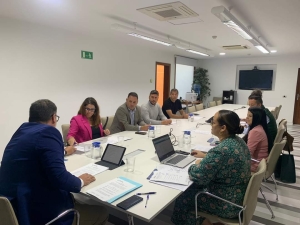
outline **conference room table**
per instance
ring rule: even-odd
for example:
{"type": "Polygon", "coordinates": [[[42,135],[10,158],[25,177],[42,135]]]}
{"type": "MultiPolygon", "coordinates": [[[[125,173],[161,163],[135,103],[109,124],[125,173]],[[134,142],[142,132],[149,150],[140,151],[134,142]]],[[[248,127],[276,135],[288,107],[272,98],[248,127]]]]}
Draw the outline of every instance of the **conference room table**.
{"type": "MultiPolygon", "coordinates": [[[[123,142],[123,146],[126,147],[125,155],[138,149],[145,150],[145,151],[135,156],[135,165],[134,172],[125,172],[126,165],[121,166],[113,170],[108,170],[99,174],[95,175],[96,181],[82,188],[80,194],[87,196],[109,207],[122,211],[127,214],[128,218],[129,224],[134,224],[133,219],[134,217],[149,222],[153,219],[182,193],[182,191],[153,183],[146,179],[151,173],[160,163],[156,154],[154,146],[152,142],[152,138],[148,138],[148,135],[139,135],[132,131],[125,131],[112,135],[115,136],[122,136],[132,138],[129,140],[123,142]],[[88,190],[120,176],[125,177],[141,184],[143,186],[111,203],[107,203],[85,193],[88,191],[88,190]],[[145,209],[146,195],[144,195],[144,201],[136,205],[125,211],[115,205],[138,192],[142,193],[149,192],[156,192],[156,194],[151,195],[145,209]]],[[[167,134],[172,130],[173,137],[182,136],[184,131],[188,130],[192,131],[191,145],[180,148],[174,145],[174,149],[190,152],[191,148],[196,145],[207,146],[211,145],[206,141],[212,137],[210,124],[206,123],[205,121],[213,116],[218,111],[223,109],[232,110],[236,112],[240,118],[246,118],[248,107],[247,105],[224,104],[195,112],[198,114],[195,118],[193,122],[191,122],[186,119],[181,119],[173,120],[173,125],[161,125],[160,133],[155,132],[155,137],[167,134]]],[[[85,154],[75,154],[66,157],[65,165],[68,171],[73,171],[92,162],[100,161],[86,157],[85,154]]],[[[101,139],[104,150],[105,148],[105,137],[101,139]]],[[[94,140],[87,142],[79,144],[81,145],[91,144],[94,140]]],[[[270,111],[274,107],[268,107],[270,111]]]]}

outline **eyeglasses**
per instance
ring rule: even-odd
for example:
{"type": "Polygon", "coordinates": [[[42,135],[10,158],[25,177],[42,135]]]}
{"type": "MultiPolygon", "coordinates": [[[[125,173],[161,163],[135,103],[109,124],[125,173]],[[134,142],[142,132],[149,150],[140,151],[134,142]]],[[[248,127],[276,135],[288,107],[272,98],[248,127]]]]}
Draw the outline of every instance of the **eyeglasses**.
{"type": "Polygon", "coordinates": [[[85,110],[93,112],[95,111],[95,108],[91,109],[93,108],[85,108],[85,110]]]}
{"type": "MultiPolygon", "coordinates": [[[[56,120],[56,122],[58,122],[60,118],[60,116],[56,115],[55,114],[56,120]]],[[[51,115],[51,116],[52,117],[54,114],[51,115]]]]}

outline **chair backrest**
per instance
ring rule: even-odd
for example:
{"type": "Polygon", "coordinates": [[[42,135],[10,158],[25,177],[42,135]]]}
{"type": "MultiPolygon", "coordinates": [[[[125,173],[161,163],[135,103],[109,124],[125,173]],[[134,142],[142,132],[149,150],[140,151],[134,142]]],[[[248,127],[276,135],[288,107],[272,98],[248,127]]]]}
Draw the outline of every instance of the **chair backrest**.
{"type": "Polygon", "coordinates": [[[62,130],[63,138],[64,143],[67,143],[67,135],[69,131],[70,127],[70,124],[62,124],[61,126],[62,130]]]}
{"type": "Polygon", "coordinates": [[[279,105],[277,109],[276,116],[276,121],[278,119],[280,111],[282,107],[282,105],[279,105]]]}
{"type": "Polygon", "coordinates": [[[281,123],[285,128],[286,130],[287,128],[287,120],[286,119],[283,119],[279,122],[278,127],[279,127],[281,123]]]}
{"type": "Polygon", "coordinates": [[[219,99],[216,103],[218,104],[216,105],[221,105],[222,103],[221,99],[220,101],[219,99]]]}
{"type": "Polygon", "coordinates": [[[276,121],[276,114],[275,109],[270,111],[273,116],[274,116],[274,117],[276,121]]]}
{"type": "Polygon", "coordinates": [[[275,106],[274,112],[275,110],[275,114],[274,117],[276,121],[277,119],[278,109],[280,108],[276,107],[275,106]]]}
{"type": "Polygon", "coordinates": [[[110,129],[111,126],[114,118],[114,116],[109,116],[107,117],[101,117],[101,119],[102,125],[104,129],[110,129]]]}
{"type": "Polygon", "coordinates": [[[209,107],[213,107],[216,106],[216,102],[214,101],[210,102],[209,103],[209,107]]]}
{"type": "Polygon", "coordinates": [[[195,105],[196,109],[196,111],[198,111],[203,110],[204,106],[203,108],[203,103],[195,105]]]}
{"type": "Polygon", "coordinates": [[[254,214],[257,203],[257,198],[258,192],[261,186],[261,183],[264,177],[266,170],[266,163],[265,159],[262,159],[258,166],[257,172],[253,174],[249,181],[245,194],[243,204],[243,206],[247,206],[243,213],[243,224],[249,224],[254,214]]]}
{"type": "Polygon", "coordinates": [[[267,170],[266,168],[265,178],[267,179],[273,174],[279,157],[286,143],[286,140],[282,140],[280,143],[276,143],[274,144],[268,157],[267,164],[267,170]]]}
{"type": "Polygon", "coordinates": [[[285,123],[280,123],[279,127],[278,127],[276,136],[274,141],[274,145],[276,143],[280,143],[283,138],[283,135],[286,130],[286,128],[284,124],[285,123]]]}
{"type": "Polygon", "coordinates": [[[1,225],[19,225],[14,211],[9,200],[8,199],[4,197],[0,197],[0,220],[1,225]]]}
{"type": "Polygon", "coordinates": [[[213,101],[223,100],[222,99],[222,97],[213,97],[213,101]]]}
{"type": "Polygon", "coordinates": [[[187,107],[187,110],[189,113],[197,111],[196,110],[196,109],[194,105],[192,106],[187,107]]]}

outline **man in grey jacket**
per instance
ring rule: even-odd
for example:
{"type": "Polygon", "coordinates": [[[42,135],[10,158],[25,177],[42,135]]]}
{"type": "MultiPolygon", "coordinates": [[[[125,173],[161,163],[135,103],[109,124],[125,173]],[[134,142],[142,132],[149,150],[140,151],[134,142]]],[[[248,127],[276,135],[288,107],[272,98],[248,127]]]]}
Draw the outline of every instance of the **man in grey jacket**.
{"type": "Polygon", "coordinates": [[[142,120],[141,109],[138,105],[137,107],[138,101],[138,97],[137,93],[131,91],[126,99],[126,102],[119,107],[116,112],[110,129],[111,133],[112,134],[124,131],[147,131],[149,126],[142,120]]]}
{"type": "Polygon", "coordinates": [[[152,90],[150,93],[148,103],[142,105],[141,107],[142,113],[142,117],[145,122],[152,125],[167,125],[172,123],[172,121],[171,119],[167,119],[165,115],[164,115],[160,106],[157,102],[159,97],[159,92],[156,90],[152,90]]]}

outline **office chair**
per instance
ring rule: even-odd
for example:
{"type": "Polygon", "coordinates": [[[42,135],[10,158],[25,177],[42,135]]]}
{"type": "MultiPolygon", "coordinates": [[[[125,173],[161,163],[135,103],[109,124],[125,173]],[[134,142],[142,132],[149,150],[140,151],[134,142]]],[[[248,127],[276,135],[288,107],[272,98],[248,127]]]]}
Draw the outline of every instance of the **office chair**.
{"type": "MultiPolygon", "coordinates": [[[[1,225],[19,225],[18,221],[15,214],[14,210],[9,200],[5,197],[0,197],[0,215],[1,225]]],[[[47,223],[46,225],[49,225],[71,212],[74,212],[75,214],[76,221],[76,225],[79,225],[80,214],[79,213],[76,209],[68,209],[56,217],[52,220],[47,223]]]]}
{"type": "Polygon", "coordinates": [[[196,111],[199,111],[204,109],[203,104],[202,102],[201,104],[199,104],[195,105],[196,111]]]}
{"type": "Polygon", "coordinates": [[[210,103],[209,101],[209,107],[213,107],[216,106],[216,102],[215,101],[211,101],[210,103]]]}
{"type": "Polygon", "coordinates": [[[196,109],[194,105],[190,106],[187,107],[187,112],[190,113],[197,111],[196,110],[196,109]]]}
{"type": "Polygon", "coordinates": [[[62,124],[61,127],[62,128],[63,140],[66,145],[67,142],[67,135],[69,131],[70,127],[70,124],[62,124]]]}

